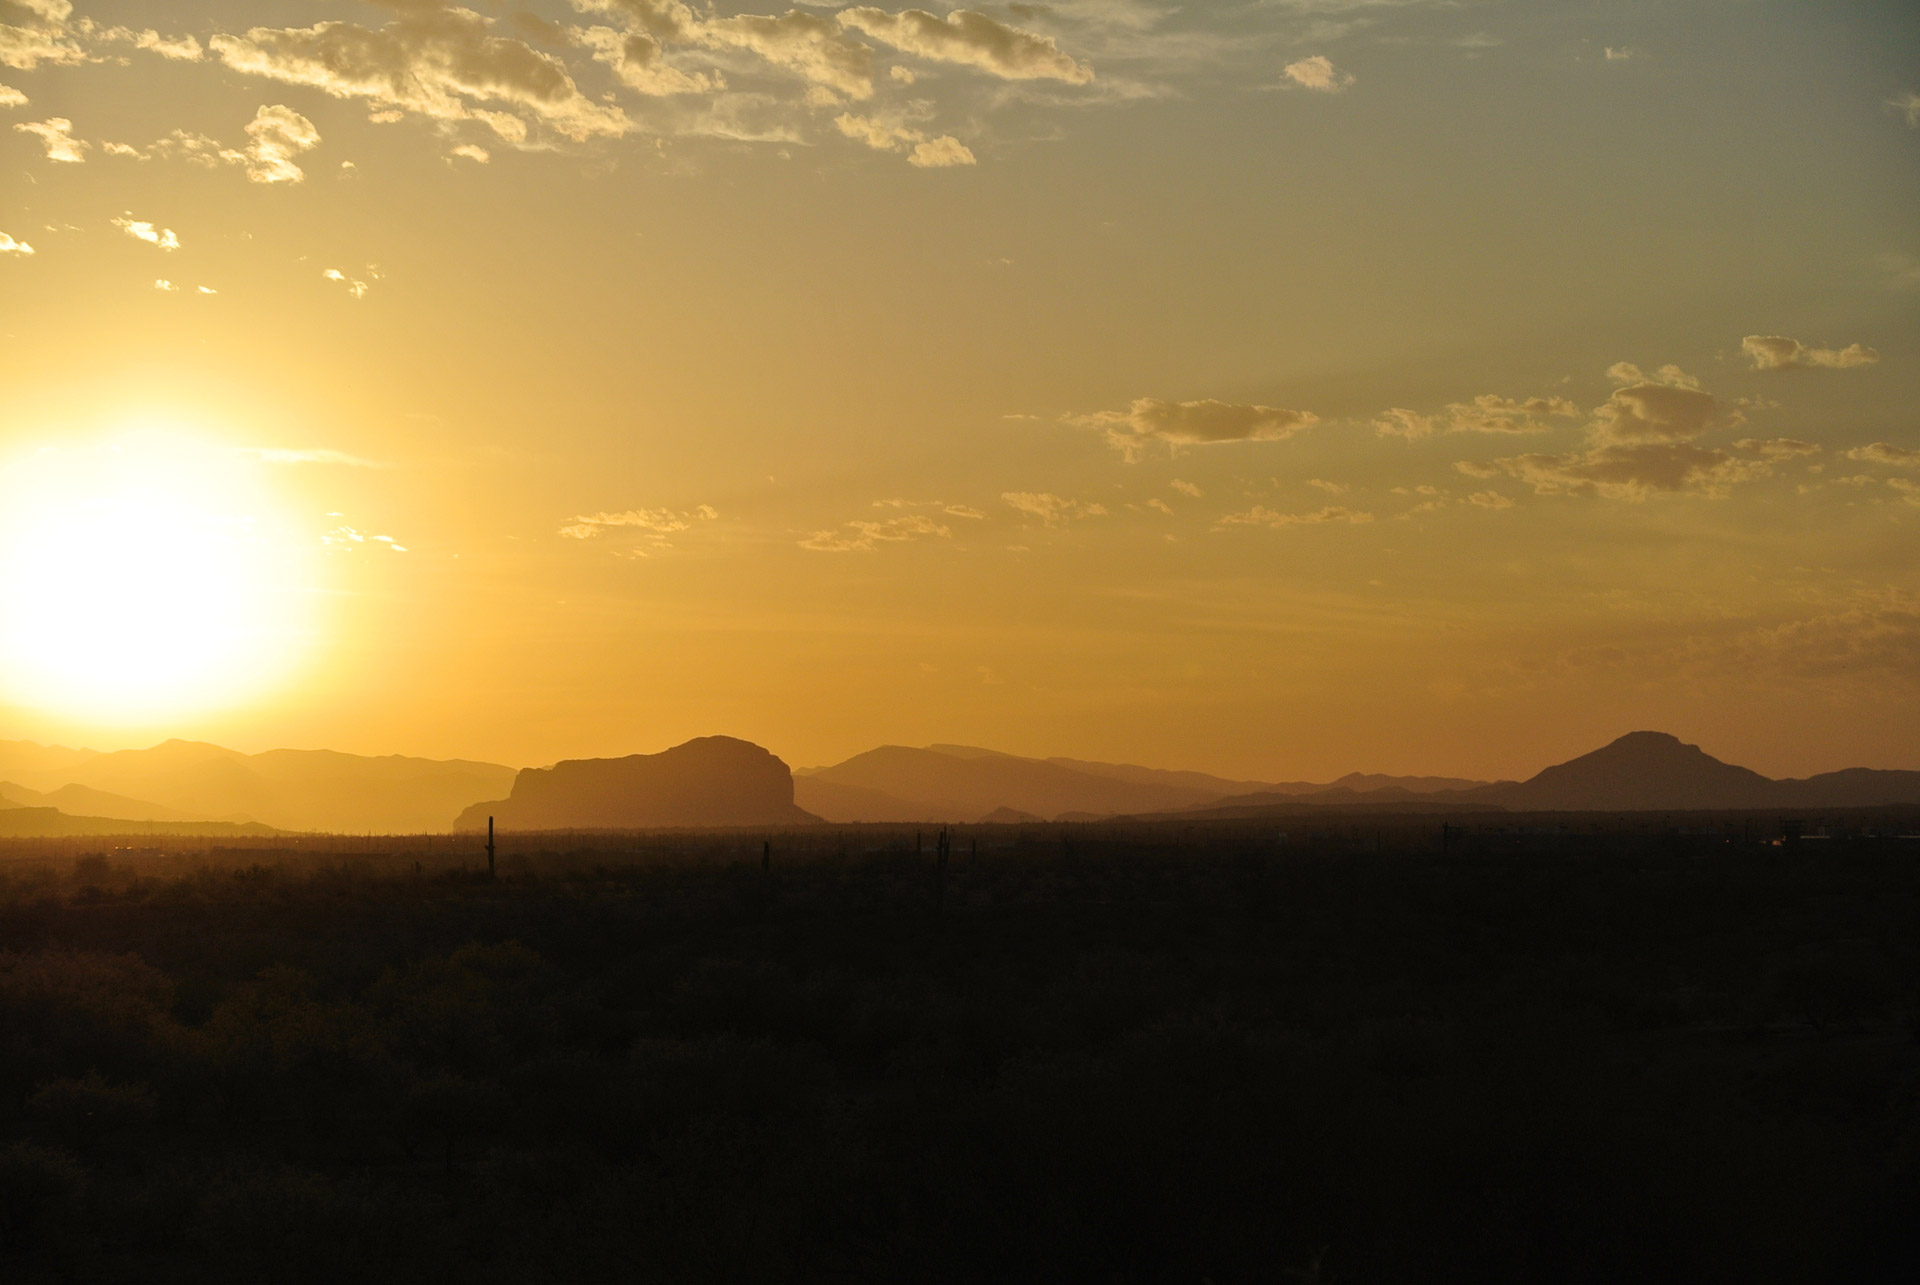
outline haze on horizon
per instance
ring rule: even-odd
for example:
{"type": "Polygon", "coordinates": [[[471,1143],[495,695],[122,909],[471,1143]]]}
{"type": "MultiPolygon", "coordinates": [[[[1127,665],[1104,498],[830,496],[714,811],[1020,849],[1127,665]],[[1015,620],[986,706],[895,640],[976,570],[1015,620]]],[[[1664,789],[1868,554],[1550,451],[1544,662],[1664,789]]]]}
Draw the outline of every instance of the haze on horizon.
{"type": "Polygon", "coordinates": [[[180,736],[254,751],[289,745],[531,764],[656,750],[714,732],[752,739],[796,766],[833,763],[879,744],[957,743],[1272,780],[1329,780],[1349,771],[1519,778],[1637,728],[1659,728],[1773,777],[1920,761],[1920,15],[1909,4],[1260,2],[1218,7],[1107,0],[912,10],[599,0],[463,7],[418,0],[169,6],[0,1],[0,737],[118,749],[180,736]]]}

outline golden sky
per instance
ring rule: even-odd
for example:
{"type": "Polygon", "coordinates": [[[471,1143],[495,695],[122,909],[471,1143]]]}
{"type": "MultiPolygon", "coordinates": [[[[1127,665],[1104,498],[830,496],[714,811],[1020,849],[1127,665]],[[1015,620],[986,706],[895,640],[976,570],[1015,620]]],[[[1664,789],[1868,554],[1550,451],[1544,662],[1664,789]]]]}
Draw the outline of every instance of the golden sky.
{"type": "Polygon", "coordinates": [[[738,734],[806,766],[889,743],[956,742],[1288,780],[1367,770],[1520,776],[1637,728],[1659,728],[1770,774],[1920,765],[1920,20],[1910,4],[1070,0],[932,11],[601,0],[446,8],[426,0],[151,4],[0,0],[0,735],[111,748],[179,735],[231,745],[472,756],[521,766],[738,734]]]}

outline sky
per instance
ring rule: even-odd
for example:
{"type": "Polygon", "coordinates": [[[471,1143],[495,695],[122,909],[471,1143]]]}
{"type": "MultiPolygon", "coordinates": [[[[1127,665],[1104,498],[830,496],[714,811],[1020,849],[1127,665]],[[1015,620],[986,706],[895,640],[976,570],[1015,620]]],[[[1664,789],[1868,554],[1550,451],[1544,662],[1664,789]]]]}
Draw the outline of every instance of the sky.
{"type": "Polygon", "coordinates": [[[1771,775],[1920,764],[1920,17],[1907,3],[1067,0],[963,10],[606,0],[441,7],[432,0],[147,4],[0,0],[0,665],[0,736],[114,749],[181,735],[250,750],[294,746],[536,764],[736,734],[805,767],[885,744],[948,742],[1292,781],[1365,771],[1520,777],[1635,729],[1660,729],[1771,775]]]}

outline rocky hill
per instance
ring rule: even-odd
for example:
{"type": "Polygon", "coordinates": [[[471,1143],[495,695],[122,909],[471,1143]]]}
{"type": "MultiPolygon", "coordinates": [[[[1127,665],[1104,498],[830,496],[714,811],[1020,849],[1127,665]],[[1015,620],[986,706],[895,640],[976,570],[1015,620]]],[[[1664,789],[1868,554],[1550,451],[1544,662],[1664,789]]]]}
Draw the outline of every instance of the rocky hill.
{"type": "Polygon", "coordinates": [[[614,758],[563,761],[550,767],[523,770],[515,778],[511,795],[503,801],[476,803],[459,814],[456,830],[485,829],[489,815],[504,830],[623,829],[797,825],[819,820],[794,804],[794,780],[785,762],[751,742],[723,736],[697,738],[662,752],[614,758]]]}

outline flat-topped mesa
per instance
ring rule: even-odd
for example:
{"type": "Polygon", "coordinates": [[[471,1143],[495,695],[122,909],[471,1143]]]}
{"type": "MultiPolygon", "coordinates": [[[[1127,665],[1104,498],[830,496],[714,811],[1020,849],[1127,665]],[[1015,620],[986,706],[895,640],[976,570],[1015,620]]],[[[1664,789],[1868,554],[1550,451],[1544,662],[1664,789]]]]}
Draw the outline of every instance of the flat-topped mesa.
{"type": "Polygon", "coordinates": [[[795,805],[792,772],[782,760],[757,745],[730,736],[701,737],[658,753],[603,759],[572,760],[517,773],[509,799],[474,804],[460,814],[454,829],[465,831],[484,830],[490,815],[503,830],[630,829],[788,825],[812,823],[819,820],[795,805]]]}

